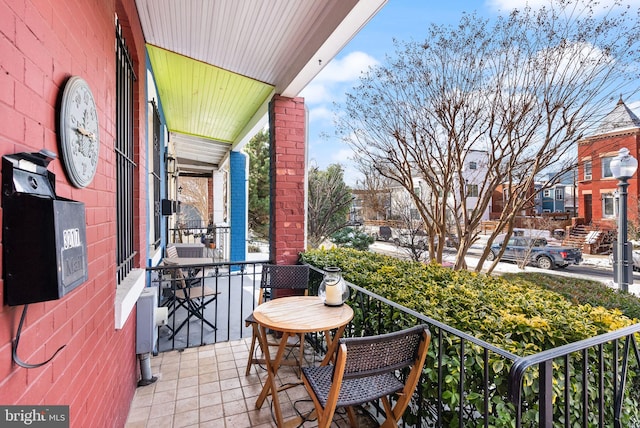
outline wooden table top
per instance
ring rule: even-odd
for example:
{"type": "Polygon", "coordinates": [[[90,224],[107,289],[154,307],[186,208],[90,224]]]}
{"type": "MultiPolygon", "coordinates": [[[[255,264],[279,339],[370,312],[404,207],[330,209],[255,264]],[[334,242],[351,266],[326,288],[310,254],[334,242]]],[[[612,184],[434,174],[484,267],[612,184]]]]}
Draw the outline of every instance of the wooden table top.
{"type": "Polygon", "coordinates": [[[253,313],[255,320],[264,327],[280,331],[285,331],[293,333],[306,333],[330,330],[347,324],[354,316],[353,309],[346,304],[336,307],[326,306],[318,296],[291,296],[271,300],[256,307],[253,313]]]}

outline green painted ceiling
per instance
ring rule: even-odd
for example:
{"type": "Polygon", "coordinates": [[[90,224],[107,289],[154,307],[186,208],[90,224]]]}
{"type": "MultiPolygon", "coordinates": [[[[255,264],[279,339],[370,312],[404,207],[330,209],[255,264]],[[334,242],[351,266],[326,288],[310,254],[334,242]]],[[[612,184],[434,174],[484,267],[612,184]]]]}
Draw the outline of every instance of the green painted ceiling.
{"type": "Polygon", "coordinates": [[[242,130],[273,91],[273,86],[255,80],[152,45],[147,45],[148,52],[168,127],[171,132],[203,137],[229,143],[234,143],[242,130]]]}

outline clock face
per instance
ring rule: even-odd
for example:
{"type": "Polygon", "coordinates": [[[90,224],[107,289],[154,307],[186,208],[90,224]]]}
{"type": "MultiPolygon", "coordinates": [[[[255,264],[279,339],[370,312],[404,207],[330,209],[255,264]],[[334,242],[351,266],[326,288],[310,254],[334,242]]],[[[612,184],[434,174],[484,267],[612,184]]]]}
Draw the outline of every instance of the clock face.
{"type": "Polygon", "coordinates": [[[76,187],[83,188],[90,184],[96,172],[99,153],[99,129],[96,105],[90,88],[82,78],[75,76],[69,79],[65,86],[61,101],[60,120],[60,140],[64,164],[69,178],[76,187]]]}

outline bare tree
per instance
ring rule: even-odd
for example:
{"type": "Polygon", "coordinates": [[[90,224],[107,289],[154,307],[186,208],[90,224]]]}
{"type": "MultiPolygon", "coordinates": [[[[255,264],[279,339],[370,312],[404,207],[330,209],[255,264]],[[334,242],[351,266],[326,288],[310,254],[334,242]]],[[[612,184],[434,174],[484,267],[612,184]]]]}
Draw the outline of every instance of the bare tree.
{"type": "Polygon", "coordinates": [[[188,219],[184,219],[192,223],[197,222],[200,226],[208,223],[209,219],[209,195],[207,178],[199,177],[191,177],[185,176],[180,178],[180,183],[181,191],[179,199],[183,205],[190,205],[197,213],[196,217],[188,219]]]}
{"type": "Polygon", "coordinates": [[[366,159],[361,158],[356,161],[356,167],[362,175],[362,179],[356,181],[355,189],[359,191],[362,196],[362,207],[365,219],[376,220],[388,220],[390,197],[390,189],[392,185],[392,181],[388,178],[379,174],[372,165],[366,162],[366,159]]]}
{"type": "Polygon", "coordinates": [[[348,219],[348,214],[352,204],[352,196],[350,188],[344,183],[342,167],[336,163],[328,166],[327,170],[323,171],[316,167],[310,168],[308,177],[308,240],[309,246],[313,248],[317,247],[327,238],[347,225],[348,219]]]}
{"type": "MultiPolygon", "coordinates": [[[[490,23],[474,15],[464,15],[457,27],[432,25],[424,42],[396,42],[396,57],[369,71],[347,97],[337,121],[337,130],[353,148],[357,156],[375,167],[378,173],[398,183],[409,191],[430,235],[437,234],[441,243],[446,239],[448,218],[453,218],[459,239],[456,268],[465,268],[464,256],[478,237],[480,223],[496,189],[504,189],[504,207],[495,230],[489,237],[489,247],[499,233],[511,234],[516,217],[533,204],[535,177],[551,167],[560,175],[575,166],[575,143],[604,115],[621,93],[630,95],[638,91],[638,17],[617,3],[595,9],[579,0],[556,0],[537,10],[526,8],[490,23]],[[470,150],[486,151],[486,175],[479,185],[477,200],[473,208],[466,206],[465,168],[470,150]],[[430,190],[420,195],[412,191],[415,177],[423,180],[430,190]]],[[[429,249],[433,258],[442,261],[442,246],[429,249]]],[[[481,270],[489,250],[487,246],[476,269],[481,270]]]]}
{"type": "Polygon", "coordinates": [[[403,249],[406,254],[411,260],[418,261],[422,260],[428,247],[430,241],[433,241],[433,237],[427,236],[423,226],[423,221],[417,214],[413,200],[404,189],[402,193],[394,197],[392,201],[392,218],[397,228],[395,228],[395,235],[391,237],[398,247],[403,249]]]}

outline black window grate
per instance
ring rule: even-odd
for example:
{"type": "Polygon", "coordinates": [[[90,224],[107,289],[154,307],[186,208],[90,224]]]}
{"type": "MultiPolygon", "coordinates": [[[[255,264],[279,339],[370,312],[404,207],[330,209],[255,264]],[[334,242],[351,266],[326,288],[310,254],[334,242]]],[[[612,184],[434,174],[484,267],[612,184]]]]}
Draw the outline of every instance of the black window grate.
{"type": "Polygon", "coordinates": [[[136,79],[132,62],[127,49],[120,25],[116,20],[116,139],[115,146],[116,168],[116,205],[117,241],[116,245],[117,269],[117,279],[118,285],[133,268],[134,258],[136,254],[134,244],[134,187],[135,171],[137,166],[134,160],[134,83],[136,79]]]}
{"type": "Polygon", "coordinates": [[[154,208],[153,212],[154,236],[154,240],[153,244],[155,249],[160,248],[161,208],[161,193],[160,188],[161,184],[160,167],[161,141],[161,122],[158,108],[155,102],[151,101],[153,116],[152,130],[153,152],[153,170],[151,175],[153,183],[153,204],[154,208]]]}

